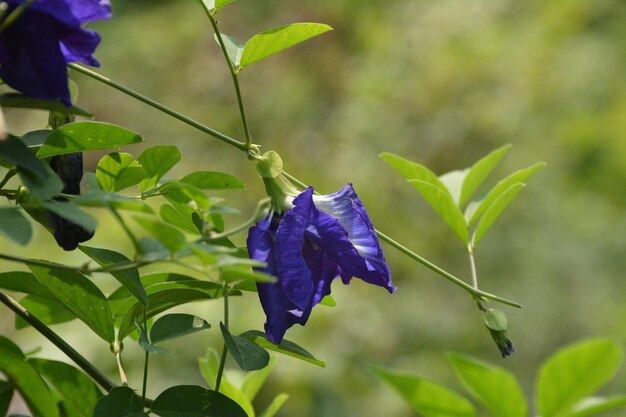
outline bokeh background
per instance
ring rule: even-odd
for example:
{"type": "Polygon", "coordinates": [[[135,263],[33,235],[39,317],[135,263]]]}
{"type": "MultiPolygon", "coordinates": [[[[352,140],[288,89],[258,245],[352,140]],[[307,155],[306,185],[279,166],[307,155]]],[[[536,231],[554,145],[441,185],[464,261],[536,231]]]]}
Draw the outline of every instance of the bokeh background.
{"type": "MultiPolygon", "coordinates": [[[[317,307],[306,327],[292,328],[287,336],[327,362],[326,370],[282,356],[256,403],[261,410],[280,391],[291,396],[279,416],[328,417],[401,417],[415,415],[396,394],[372,376],[367,365],[375,364],[429,376],[462,391],[445,361],[446,351],[459,351],[504,366],[516,374],[528,395],[533,392],[534,374],[541,361],[564,344],[591,336],[607,336],[625,345],[626,326],[626,3],[622,0],[475,0],[369,0],[237,1],[219,13],[221,31],[244,40],[267,28],[299,21],[324,22],[335,30],[244,70],[240,79],[254,141],[281,153],[289,172],[327,194],[352,181],[377,227],[435,263],[461,277],[469,278],[468,260],[461,243],[413,189],[377,156],[387,150],[429,166],[439,174],[468,166],[493,149],[510,142],[514,146],[488,182],[540,160],[548,162],[480,244],[476,257],[481,288],[524,303],[523,310],[506,308],[517,353],[502,361],[467,293],[385,245],[397,292],[393,295],[355,280],[349,287],[337,282],[332,290],[338,307],[317,307]]],[[[104,38],[97,52],[103,74],[236,138],[242,136],[231,80],[201,8],[191,0],[113,0],[115,18],[92,25],[104,38]]],[[[219,193],[243,214],[227,218],[231,226],[248,217],[264,190],[252,164],[237,151],[89,78],[72,74],[80,89],[79,103],[101,119],[138,131],[147,142],[126,150],[137,155],[144,146],[163,144],[179,145],[184,158],[170,175],[180,176],[197,169],[229,172],[245,181],[249,190],[219,193]]],[[[149,391],[153,396],[169,385],[202,383],[196,363],[210,345],[217,348],[221,303],[186,307],[213,323],[213,330],[168,345],[173,354],[153,358],[149,391]]],[[[54,327],[117,380],[112,354],[77,321],[54,327]]],[[[40,228],[26,251],[0,239],[1,251],[76,263],[85,262],[83,255],[60,251],[40,228]]],[[[263,313],[255,297],[250,295],[233,301],[233,331],[263,328],[263,313]]],[[[27,350],[42,346],[44,357],[64,358],[31,330],[13,331],[13,315],[0,307],[0,329],[27,350]]],[[[105,214],[94,211],[101,224],[92,245],[132,251],[121,230],[105,214]]],[[[7,110],[9,130],[18,133],[46,126],[45,113],[7,110]]],[[[130,343],[125,352],[131,384],[140,385],[142,352],[130,343]]],[[[604,391],[626,393],[625,370],[604,391]]],[[[87,154],[86,169],[93,171],[101,154],[87,154]]],[[[97,277],[104,289],[114,289],[114,281],[97,277]]],[[[23,268],[0,261],[0,271],[23,268]]]]}

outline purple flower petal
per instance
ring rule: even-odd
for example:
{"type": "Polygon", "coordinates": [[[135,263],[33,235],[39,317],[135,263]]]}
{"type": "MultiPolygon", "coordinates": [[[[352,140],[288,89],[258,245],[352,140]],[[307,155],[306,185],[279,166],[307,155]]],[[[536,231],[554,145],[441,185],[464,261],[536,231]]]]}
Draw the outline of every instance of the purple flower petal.
{"type": "Polygon", "coordinates": [[[60,39],[61,50],[65,58],[66,62],[82,62],[88,65],[98,67],[99,63],[92,55],[100,41],[100,37],[95,31],[82,29],[74,32],[67,36],[60,39]]]}

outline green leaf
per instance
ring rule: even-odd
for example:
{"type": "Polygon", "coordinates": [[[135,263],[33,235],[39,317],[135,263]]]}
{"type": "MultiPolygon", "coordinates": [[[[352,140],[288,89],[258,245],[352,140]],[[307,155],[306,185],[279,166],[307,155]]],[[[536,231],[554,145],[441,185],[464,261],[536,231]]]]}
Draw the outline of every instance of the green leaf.
{"type": "Polygon", "coordinates": [[[61,192],[63,185],[61,181],[52,170],[49,165],[39,160],[24,143],[15,137],[9,136],[7,139],[0,141],[0,161],[13,165],[17,168],[20,178],[31,194],[38,199],[46,199],[54,196],[61,192]]]}
{"type": "Polygon", "coordinates": [[[514,375],[504,369],[455,353],[448,354],[448,360],[459,378],[467,389],[490,410],[498,417],[523,417],[527,415],[528,407],[523,393],[514,375]]]}
{"type": "Polygon", "coordinates": [[[218,10],[227,5],[233,2],[235,0],[196,0],[199,2],[204,3],[204,4],[211,14],[214,15],[218,10]]]}
{"type": "Polygon", "coordinates": [[[472,238],[472,246],[475,247],[485,234],[525,186],[523,183],[519,183],[510,187],[494,201],[484,213],[477,225],[472,238]]]}
{"type": "Polygon", "coordinates": [[[39,282],[32,273],[21,271],[13,271],[11,272],[6,272],[0,273],[0,288],[3,288],[7,290],[25,293],[34,295],[51,300],[56,301],[55,296],[43,286],[39,282]]]}
{"type": "Polygon", "coordinates": [[[97,402],[102,396],[101,392],[88,376],[78,369],[63,362],[44,359],[29,359],[28,361],[60,394],[63,400],[71,404],[82,417],[91,417],[97,402]]]}
{"type": "Polygon", "coordinates": [[[210,205],[208,197],[203,192],[203,191],[193,185],[176,181],[166,181],[155,190],[155,192],[163,194],[169,202],[177,204],[189,204],[189,203],[197,205],[201,209],[208,209],[210,205]]]}
{"type": "Polygon", "coordinates": [[[0,335],[0,371],[6,375],[8,382],[18,390],[34,417],[59,417],[57,406],[52,394],[35,369],[25,361],[25,357],[18,347],[6,338],[0,335]]]}
{"type": "MultiPolygon", "coordinates": [[[[147,305],[148,301],[147,295],[141,282],[137,268],[128,270],[113,272],[109,273],[133,294],[142,304],[147,305]]],[[[79,249],[89,257],[97,262],[101,267],[106,267],[118,264],[125,264],[132,263],[130,259],[119,253],[111,250],[99,248],[95,248],[81,245],[79,249]]]]}
{"type": "MultiPolygon", "coordinates": [[[[71,321],[77,318],[75,315],[62,304],[56,301],[32,295],[28,295],[20,300],[20,304],[32,315],[47,325],[57,324],[71,321]]],[[[17,315],[15,321],[15,325],[16,329],[21,329],[30,326],[27,322],[17,315]]]]}
{"type": "Polygon", "coordinates": [[[268,365],[270,357],[268,352],[260,346],[256,344],[244,337],[231,335],[226,327],[220,322],[220,327],[224,340],[229,352],[237,362],[241,369],[248,371],[252,371],[261,369],[268,365]]]}
{"type": "Polygon", "coordinates": [[[568,417],[587,417],[626,407],[626,396],[620,395],[621,396],[601,397],[589,397],[576,404],[573,408],[571,412],[568,413],[568,417]]]}
{"type": "Polygon", "coordinates": [[[179,313],[164,315],[155,321],[150,330],[150,339],[154,345],[163,341],[198,332],[211,327],[210,324],[201,318],[193,315],[179,313]]]}
{"type": "Polygon", "coordinates": [[[99,162],[97,167],[96,174],[100,187],[105,191],[115,192],[120,191],[139,183],[145,178],[145,171],[139,162],[134,159],[132,155],[125,153],[114,152],[104,156],[99,162]]]}
{"type": "Polygon", "coordinates": [[[460,207],[460,203],[459,203],[461,194],[462,186],[467,175],[470,169],[465,169],[463,170],[457,170],[449,172],[440,176],[439,179],[445,186],[449,192],[455,204],[460,207]]]}
{"type": "MultiPolygon", "coordinates": [[[[242,43],[235,38],[221,33],[222,40],[224,43],[228,57],[236,72],[239,68],[244,46],[242,43]]],[[[216,34],[215,39],[219,45],[219,40],[216,34]]]]}
{"type": "Polygon", "coordinates": [[[49,200],[51,201],[42,201],[41,206],[47,210],[55,214],[80,226],[90,232],[94,232],[97,226],[97,222],[95,218],[89,214],[79,209],[72,201],[60,202],[49,200]]]}
{"type": "Polygon", "coordinates": [[[181,385],[168,388],[155,399],[150,411],[162,417],[247,417],[245,411],[234,401],[220,393],[197,386],[185,385],[181,385]]]}
{"type": "Polygon", "coordinates": [[[147,352],[154,353],[167,353],[167,350],[159,347],[157,347],[150,343],[150,341],[146,332],[140,323],[136,320],[134,320],[135,326],[139,333],[139,343],[143,350],[147,352]]]}
{"type": "Polygon", "coordinates": [[[106,123],[98,122],[83,121],[81,122],[75,122],[64,125],[54,130],[37,154],[37,158],[45,158],[53,156],[77,152],[100,150],[116,149],[121,146],[141,142],[142,138],[136,133],[118,126],[106,123]]]}
{"type": "Polygon", "coordinates": [[[257,394],[261,389],[274,366],[276,361],[275,357],[271,357],[269,362],[267,366],[260,370],[248,373],[245,378],[241,386],[241,390],[244,395],[251,401],[253,401],[257,394]]]}
{"type": "MultiPolygon", "coordinates": [[[[229,381],[226,374],[222,374],[219,392],[235,401],[244,410],[248,417],[255,417],[255,412],[250,399],[244,395],[244,393],[229,381]]],[[[217,355],[212,349],[208,349],[205,357],[199,359],[199,366],[201,374],[209,386],[214,386],[216,382],[219,366],[217,355]]],[[[251,372],[248,374],[253,374],[258,372],[251,372]]]]}
{"type": "Polygon", "coordinates": [[[252,270],[248,267],[240,266],[231,266],[227,267],[224,267],[220,269],[222,279],[228,282],[241,281],[264,282],[276,282],[276,278],[271,275],[265,273],[252,270]]]}
{"type": "Polygon", "coordinates": [[[467,202],[482,184],[500,161],[505,154],[509,151],[512,146],[511,144],[507,144],[493,151],[475,163],[469,170],[463,183],[459,203],[460,207],[464,206],[467,202]]]}
{"type": "Polygon", "coordinates": [[[419,180],[408,180],[418,191],[422,196],[462,240],[466,245],[469,241],[469,233],[462,213],[452,199],[449,193],[425,181],[419,180]]]}
{"type": "Polygon", "coordinates": [[[475,417],[475,410],[472,404],[465,398],[444,386],[420,377],[409,374],[376,367],[371,369],[379,378],[391,387],[402,396],[405,401],[410,405],[419,413],[425,417],[475,417]]]}
{"type": "Polygon", "coordinates": [[[622,358],[622,352],[620,347],[612,341],[603,339],[592,339],[575,344],[560,350],[543,364],[539,371],[536,388],[536,401],[538,411],[542,417],[548,417],[566,415],[574,404],[599,389],[612,379],[618,368],[622,358]]]}
{"type": "Polygon", "coordinates": [[[258,416],[261,417],[273,417],[280,409],[289,397],[290,396],[284,393],[281,393],[273,399],[269,406],[258,416]]]}
{"type": "Polygon", "coordinates": [[[161,219],[167,223],[182,229],[189,233],[200,234],[192,219],[193,213],[197,213],[192,208],[186,205],[178,204],[173,205],[169,204],[164,204],[160,206],[159,212],[161,219]]]}
{"type": "Polygon", "coordinates": [[[308,362],[323,368],[325,367],[325,363],[317,359],[307,351],[293,342],[283,339],[279,345],[273,343],[266,339],[265,334],[262,332],[254,330],[243,332],[240,336],[245,338],[268,350],[271,350],[286,355],[308,362]]]}
{"type": "Polygon", "coordinates": [[[176,252],[184,248],[186,242],[185,235],[176,228],[165,223],[149,218],[134,216],[134,220],[138,222],[143,228],[160,242],[172,253],[176,252]]]}
{"type": "Polygon", "coordinates": [[[253,36],[246,44],[242,55],[240,65],[242,69],[256,62],[302,42],[331,30],[333,29],[328,25],[316,23],[296,23],[288,25],[282,26],[270,29],[253,36]]]}
{"type": "Polygon", "coordinates": [[[540,169],[545,166],[545,162],[539,162],[529,167],[517,171],[500,181],[489,191],[485,197],[480,200],[471,202],[467,207],[465,211],[465,216],[468,226],[478,220],[495,201],[513,185],[524,182],[540,169]]]}
{"type": "MultiPolygon", "coordinates": [[[[145,288],[153,286],[157,284],[186,281],[195,282],[202,282],[191,277],[179,274],[171,273],[151,273],[140,277],[142,285],[145,288]]],[[[109,296],[109,301],[113,300],[126,299],[132,296],[126,287],[120,287],[109,296]]],[[[221,285],[214,282],[214,287],[221,289],[221,285]]],[[[130,302],[134,302],[132,299],[130,302]]]]}
{"type": "Polygon", "coordinates": [[[93,417],[140,417],[147,416],[149,415],[143,412],[143,406],[141,400],[130,387],[120,386],[112,389],[109,394],[101,398],[100,398],[93,411],[93,417]]]}
{"type": "Polygon", "coordinates": [[[115,193],[96,190],[93,190],[82,194],[72,199],[72,203],[77,205],[91,207],[112,208],[120,210],[125,210],[145,213],[150,214],[154,213],[151,207],[144,201],[123,196],[115,193]]]}
{"type": "Polygon", "coordinates": [[[14,391],[12,385],[5,381],[0,381],[0,416],[6,416],[13,396],[14,391]]]}
{"type": "Polygon", "coordinates": [[[29,267],[39,282],[43,285],[63,304],[105,341],[111,343],[115,340],[113,318],[108,302],[100,290],[88,279],[77,272],[51,266],[50,267],[29,265],[29,267]]]}
{"type": "Polygon", "coordinates": [[[329,307],[336,307],[336,302],[332,296],[330,295],[328,295],[323,297],[319,304],[322,305],[329,307]]]}
{"type": "Polygon", "coordinates": [[[53,131],[54,130],[47,129],[43,130],[37,130],[25,133],[21,137],[22,142],[27,146],[33,150],[36,149],[38,150],[48,138],[53,131]]]}
{"type": "Polygon", "coordinates": [[[194,172],[185,176],[179,180],[180,182],[192,185],[199,189],[206,190],[239,189],[246,189],[245,184],[237,178],[231,175],[219,172],[205,171],[197,171],[199,172],[194,172]]]}
{"type": "Polygon", "coordinates": [[[30,223],[17,207],[0,207],[0,233],[4,235],[11,240],[23,246],[25,246],[31,240],[33,231],[32,227],[30,223]]]}
{"type": "MultiPolygon", "coordinates": [[[[167,289],[153,293],[148,295],[149,305],[147,312],[147,318],[150,318],[162,312],[174,307],[191,302],[196,301],[211,299],[210,295],[202,291],[182,288],[180,289],[167,289]]],[[[135,303],[124,315],[119,327],[118,336],[118,340],[122,340],[132,332],[134,328],[134,320],[143,315],[144,307],[141,303],[135,303]]]]}
{"type": "Polygon", "coordinates": [[[381,153],[379,156],[386,162],[399,172],[403,176],[408,180],[420,180],[428,183],[436,187],[449,194],[447,188],[436,175],[426,167],[420,164],[408,160],[390,153],[381,153]]]}
{"type": "Polygon", "coordinates": [[[176,146],[155,146],[146,149],[141,153],[137,159],[141,164],[145,172],[145,176],[139,185],[141,191],[146,191],[156,187],[158,181],[180,161],[181,157],[180,152],[176,146]]]}
{"type": "Polygon", "coordinates": [[[85,110],[75,106],[69,107],[66,106],[57,100],[51,100],[31,97],[16,93],[6,93],[0,95],[0,107],[19,108],[40,109],[58,113],[70,114],[85,117],[92,117],[94,116],[85,110]]]}

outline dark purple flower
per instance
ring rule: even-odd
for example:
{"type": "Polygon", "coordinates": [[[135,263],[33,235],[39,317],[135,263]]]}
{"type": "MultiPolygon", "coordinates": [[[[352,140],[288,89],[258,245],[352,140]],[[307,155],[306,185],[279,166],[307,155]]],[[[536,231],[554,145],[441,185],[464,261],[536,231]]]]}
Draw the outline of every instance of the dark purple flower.
{"type": "Polygon", "coordinates": [[[305,325],[313,307],[329,294],[332,281],[339,276],[346,285],[354,277],[385,288],[391,293],[395,291],[384,255],[370,219],[352,186],[348,184],[335,194],[315,196],[313,188],[309,188],[287,203],[290,208],[281,213],[275,210],[250,229],[247,242],[249,255],[253,259],[267,263],[261,270],[278,278],[277,283],[261,283],[257,285],[260,299],[267,318],[265,328],[268,339],[274,343],[280,343],[287,329],[296,324],[305,325]]]}
{"type": "MultiPolygon", "coordinates": [[[[0,77],[11,87],[29,96],[47,99],[60,99],[67,107],[71,105],[67,76],[67,64],[71,62],[80,62],[93,66],[99,66],[98,62],[92,55],[100,41],[99,35],[94,31],[82,28],[81,25],[95,20],[111,18],[111,10],[109,0],[35,0],[23,13],[0,34],[0,77]]],[[[4,0],[9,6],[6,17],[17,8],[25,0],[4,0]]]]}

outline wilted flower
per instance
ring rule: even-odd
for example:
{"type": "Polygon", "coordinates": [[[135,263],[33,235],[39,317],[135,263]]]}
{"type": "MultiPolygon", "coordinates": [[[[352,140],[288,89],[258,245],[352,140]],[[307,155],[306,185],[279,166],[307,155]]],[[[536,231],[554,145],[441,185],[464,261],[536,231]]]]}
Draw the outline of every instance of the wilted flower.
{"type": "MultiPolygon", "coordinates": [[[[71,105],[67,76],[67,63],[78,62],[93,66],[99,66],[98,62],[92,55],[100,41],[99,35],[92,30],[83,29],[81,25],[92,21],[111,17],[111,10],[109,0],[36,0],[27,6],[27,9],[0,34],[0,77],[11,87],[29,96],[48,99],[60,99],[67,107],[71,105]]],[[[26,0],[3,0],[10,6],[5,16],[10,14],[26,0]]]]}
{"type": "Polygon", "coordinates": [[[268,339],[274,343],[280,343],[287,329],[296,324],[305,325],[313,307],[329,294],[332,281],[340,276],[345,285],[354,277],[385,288],[391,293],[395,291],[383,252],[369,217],[350,183],[334,194],[317,196],[311,187],[300,193],[294,192],[282,176],[266,180],[266,187],[274,199],[274,207],[266,217],[250,229],[247,242],[249,255],[253,259],[267,263],[267,267],[261,270],[278,278],[277,283],[261,283],[257,285],[260,299],[267,318],[265,328],[268,339]]]}

